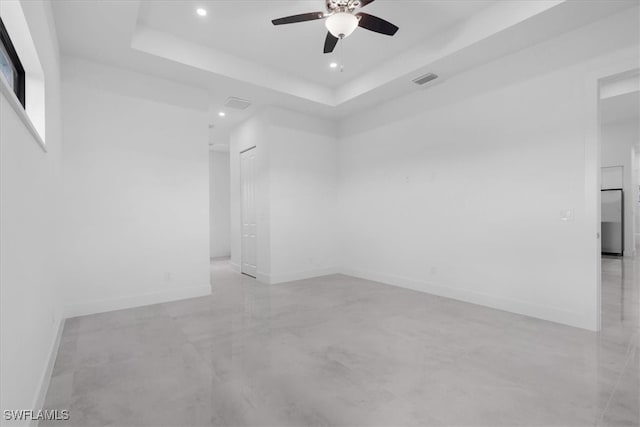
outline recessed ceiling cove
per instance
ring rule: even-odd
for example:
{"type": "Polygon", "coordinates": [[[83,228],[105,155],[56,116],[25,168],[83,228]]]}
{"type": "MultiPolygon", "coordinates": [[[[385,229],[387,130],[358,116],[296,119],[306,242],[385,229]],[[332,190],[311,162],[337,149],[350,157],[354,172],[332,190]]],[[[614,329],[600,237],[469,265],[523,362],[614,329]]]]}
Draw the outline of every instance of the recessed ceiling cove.
{"type": "Polygon", "coordinates": [[[161,1],[151,0],[139,1],[132,0],[124,2],[52,2],[62,52],[189,83],[219,92],[222,102],[230,95],[250,99],[257,104],[271,104],[330,117],[342,117],[412,91],[429,89],[416,87],[413,80],[427,73],[437,74],[442,85],[456,74],[596,20],[638,3],[634,0],[609,2],[580,2],[557,0],[504,1],[496,0],[412,0],[374,1],[356,9],[381,18],[400,28],[393,37],[359,28],[342,41],[332,52],[325,54],[322,48],[327,30],[324,19],[289,25],[274,26],[271,20],[326,9],[326,0],[161,1]],[[207,11],[204,15],[196,11],[200,8],[207,11]]]}
{"type": "Polygon", "coordinates": [[[165,32],[190,42],[196,43],[327,88],[336,88],[348,81],[368,72],[424,40],[465,19],[496,2],[483,0],[459,1],[389,1],[379,0],[366,6],[366,13],[384,18],[402,28],[393,38],[365,31],[355,31],[335,53],[340,55],[345,68],[343,74],[332,73],[327,68],[332,56],[323,54],[322,48],[327,30],[323,19],[298,25],[274,26],[271,21],[281,17],[326,10],[325,0],[287,1],[218,1],[204,2],[146,0],[141,3],[138,18],[139,27],[165,32]],[[209,14],[203,20],[193,12],[203,3],[209,14]]]}

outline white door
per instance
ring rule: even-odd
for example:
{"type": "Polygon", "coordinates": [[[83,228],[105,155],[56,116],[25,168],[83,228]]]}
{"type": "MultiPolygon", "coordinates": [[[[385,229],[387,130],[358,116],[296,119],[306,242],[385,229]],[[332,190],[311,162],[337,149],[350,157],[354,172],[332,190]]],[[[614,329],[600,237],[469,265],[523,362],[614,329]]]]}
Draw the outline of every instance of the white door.
{"type": "Polygon", "coordinates": [[[255,192],[255,146],[241,153],[241,193],[242,207],[241,211],[242,221],[242,247],[241,249],[242,262],[241,272],[250,276],[256,277],[257,267],[256,252],[257,254],[256,235],[256,217],[255,192]]]}

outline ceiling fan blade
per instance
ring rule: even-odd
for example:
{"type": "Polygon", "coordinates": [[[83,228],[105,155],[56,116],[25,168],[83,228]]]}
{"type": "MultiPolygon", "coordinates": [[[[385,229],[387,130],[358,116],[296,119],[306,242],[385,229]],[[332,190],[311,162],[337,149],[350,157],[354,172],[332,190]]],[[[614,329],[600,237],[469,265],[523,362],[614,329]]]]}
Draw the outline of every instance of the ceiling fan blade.
{"type": "Polygon", "coordinates": [[[376,0],[359,0],[359,7],[361,8],[367,6],[369,4],[374,2],[376,0]]]}
{"type": "Polygon", "coordinates": [[[324,49],[324,53],[332,53],[337,44],[339,40],[338,38],[334,36],[329,32],[327,32],[327,35],[325,40],[324,49]]]}
{"type": "Polygon", "coordinates": [[[359,21],[359,26],[368,30],[382,34],[392,36],[397,32],[399,28],[393,24],[383,19],[379,18],[375,16],[364,13],[359,13],[355,15],[360,18],[359,21]]]}
{"type": "Polygon", "coordinates": [[[310,12],[312,13],[307,13],[285,17],[277,19],[272,20],[273,25],[278,25],[289,24],[308,21],[320,19],[324,18],[325,16],[323,12],[310,12]]]}

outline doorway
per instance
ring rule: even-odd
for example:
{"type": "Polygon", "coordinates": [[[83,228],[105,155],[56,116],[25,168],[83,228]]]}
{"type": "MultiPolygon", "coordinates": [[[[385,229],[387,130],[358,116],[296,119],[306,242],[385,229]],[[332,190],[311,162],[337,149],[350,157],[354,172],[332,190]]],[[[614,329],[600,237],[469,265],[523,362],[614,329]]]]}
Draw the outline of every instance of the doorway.
{"type": "Polygon", "coordinates": [[[640,71],[633,69],[599,79],[598,96],[599,181],[600,259],[600,325],[603,332],[625,330],[637,320],[637,277],[638,254],[636,242],[640,236],[640,177],[638,173],[640,165],[640,71]]]}
{"type": "Polygon", "coordinates": [[[241,273],[255,278],[257,274],[257,256],[256,221],[255,184],[255,174],[256,152],[255,147],[240,152],[241,166],[241,232],[242,236],[241,243],[241,273]]]}
{"type": "Polygon", "coordinates": [[[639,211],[638,198],[637,153],[640,149],[640,77],[637,69],[611,76],[600,81],[599,109],[601,215],[601,244],[602,254],[633,257],[636,251],[636,217],[639,211]]]}

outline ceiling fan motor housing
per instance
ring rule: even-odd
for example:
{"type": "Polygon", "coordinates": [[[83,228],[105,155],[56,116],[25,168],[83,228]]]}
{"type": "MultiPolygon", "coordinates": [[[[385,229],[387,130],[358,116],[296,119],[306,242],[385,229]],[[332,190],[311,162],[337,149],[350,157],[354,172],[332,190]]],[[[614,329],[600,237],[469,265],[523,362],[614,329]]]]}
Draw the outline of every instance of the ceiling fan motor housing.
{"type": "Polygon", "coordinates": [[[352,12],[361,5],[361,0],[326,0],[326,5],[328,13],[347,12],[352,12]]]}

